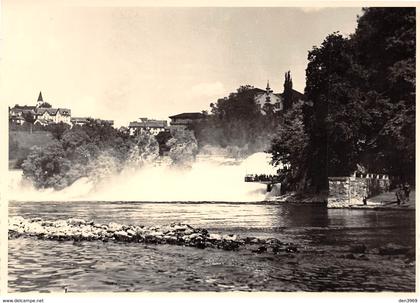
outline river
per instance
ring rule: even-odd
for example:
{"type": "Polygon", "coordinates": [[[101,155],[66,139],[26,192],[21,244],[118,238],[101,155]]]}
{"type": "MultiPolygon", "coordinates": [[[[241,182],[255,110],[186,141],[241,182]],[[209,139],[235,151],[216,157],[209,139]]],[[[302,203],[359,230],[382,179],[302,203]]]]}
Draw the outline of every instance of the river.
{"type": "Polygon", "coordinates": [[[175,222],[187,223],[195,227],[205,228],[211,232],[252,236],[263,238],[275,237],[282,241],[292,243],[299,247],[299,252],[286,254],[256,253],[248,250],[228,251],[212,248],[202,249],[172,245],[149,245],[138,243],[50,241],[31,238],[9,239],[9,257],[8,286],[10,292],[35,291],[41,292],[156,291],[409,291],[415,291],[415,261],[404,255],[383,255],[376,253],[379,248],[390,243],[415,249],[415,211],[394,210],[379,211],[371,210],[329,209],[322,205],[283,204],[263,202],[259,203],[205,202],[100,202],[9,202],[9,216],[19,216],[52,220],[74,218],[89,220],[99,223],[115,222],[125,224],[148,225],[160,225],[175,222]],[[351,247],[362,243],[368,249],[364,254],[350,253],[351,247]]]}

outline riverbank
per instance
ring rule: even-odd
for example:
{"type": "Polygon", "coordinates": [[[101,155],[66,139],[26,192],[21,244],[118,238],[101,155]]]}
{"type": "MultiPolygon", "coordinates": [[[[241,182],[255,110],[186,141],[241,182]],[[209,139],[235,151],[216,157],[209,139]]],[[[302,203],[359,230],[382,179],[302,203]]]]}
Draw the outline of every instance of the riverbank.
{"type": "Polygon", "coordinates": [[[332,206],[328,206],[328,194],[298,194],[293,192],[281,196],[273,197],[269,197],[266,201],[273,202],[285,203],[314,204],[325,204],[329,208],[333,209],[337,208],[358,209],[387,210],[415,210],[415,196],[416,198],[415,190],[411,191],[408,201],[406,203],[398,205],[396,199],[396,190],[391,190],[393,191],[386,192],[367,199],[366,204],[361,200],[356,203],[357,204],[338,206],[336,205],[332,206]]]}

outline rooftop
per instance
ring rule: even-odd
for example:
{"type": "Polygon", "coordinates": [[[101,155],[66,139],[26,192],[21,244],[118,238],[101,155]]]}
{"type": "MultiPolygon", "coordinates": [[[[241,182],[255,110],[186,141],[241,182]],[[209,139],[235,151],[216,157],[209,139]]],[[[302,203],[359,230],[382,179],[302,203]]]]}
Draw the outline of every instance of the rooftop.
{"type": "Polygon", "coordinates": [[[169,116],[170,119],[200,119],[204,118],[204,114],[203,114],[199,112],[192,112],[188,113],[182,113],[177,115],[169,116]]]}
{"type": "Polygon", "coordinates": [[[163,128],[167,127],[167,121],[165,120],[152,120],[144,119],[144,118],[140,121],[134,121],[129,123],[129,127],[138,128],[163,128]]]}

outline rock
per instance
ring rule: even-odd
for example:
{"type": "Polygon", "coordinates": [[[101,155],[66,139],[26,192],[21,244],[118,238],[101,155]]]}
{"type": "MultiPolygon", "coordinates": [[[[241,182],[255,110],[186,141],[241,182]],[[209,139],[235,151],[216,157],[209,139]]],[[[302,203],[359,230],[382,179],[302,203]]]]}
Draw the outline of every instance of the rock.
{"type": "Polygon", "coordinates": [[[270,238],[266,240],[266,244],[267,243],[270,245],[278,246],[278,245],[282,244],[281,241],[277,240],[279,239],[274,238],[270,238]]]}
{"type": "Polygon", "coordinates": [[[107,227],[108,231],[115,232],[121,230],[122,230],[123,225],[112,222],[110,223],[109,223],[107,227]]]}
{"type": "Polygon", "coordinates": [[[239,248],[239,243],[235,241],[231,241],[221,240],[223,241],[219,241],[216,246],[218,248],[222,248],[224,250],[231,251],[240,249],[239,248]]]}
{"type": "Polygon", "coordinates": [[[281,247],[276,245],[277,246],[273,246],[272,248],[272,252],[275,254],[280,253],[278,252],[282,251],[281,247]]]}
{"type": "Polygon", "coordinates": [[[136,231],[132,230],[134,229],[129,229],[127,230],[126,231],[127,235],[131,236],[132,237],[137,235],[136,231]]]}
{"type": "Polygon", "coordinates": [[[118,231],[114,233],[114,239],[118,241],[120,241],[131,242],[129,241],[133,238],[131,237],[124,231],[118,231]]]}
{"type": "Polygon", "coordinates": [[[223,236],[222,238],[227,241],[236,241],[238,237],[236,235],[230,234],[231,235],[223,236]]]}
{"type": "Polygon", "coordinates": [[[252,250],[252,252],[260,254],[266,252],[267,252],[267,248],[264,246],[259,247],[258,249],[254,250],[252,250]]]}
{"type": "MultiPolygon", "coordinates": [[[[189,246],[204,249],[208,247],[218,248],[230,251],[238,250],[243,244],[264,244],[269,243],[273,253],[277,253],[281,249],[278,240],[273,238],[265,240],[252,237],[242,238],[240,236],[232,234],[227,235],[211,234],[205,229],[199,228],[194,228],[189,225],[179,223],[163,226],[152,226],[148,227],[131,225],[123,225],[112,222],[107,225],[103,224],[96,224],[92,221],[87,222],[84,220],[74,219],[50,221],[39,219],[35,219],[27,220],[22,217],[10,217],[8,221],[9,225],[8,235],[9,239],[24,236],[32,236],[42,240],[71,241],[75,242],[99,240],[105,242],[112,240],[117,241],[156,244],[166,243],[168,244],[189,246]]],[[[267,252],[267,246],[263,245],[253,252],[261,253],[267,252]]],[[[297,252],[297,247],[296,249],[289,245],[288,252],[297,252]]]]}
{"type": "Polygon", "coordinates": [[[297,247],[295,246],[290,246],[286,247],[285,251],[291,253],[295,253],[299,251],[297,247]]]}
{"type": "Polygon", "coordinates": [[[209,235],[208,239],[211,240],[221,240],[222,238],[222,236],[218,234],[209,234],[209,235]]]}
{"type": "Polygon", "coordinates": [[[254,244],[258,243],[258,239],[257,239],[254,237],[246,237],[244,240],[245,244],[254,244]]]}
{"type": "Polygon", "coordinates": [[[69,219],[66,221],[68,225],[78,226],[83,225],[87,224],[86,223],[86,221],[82,219],[69,219]]]}

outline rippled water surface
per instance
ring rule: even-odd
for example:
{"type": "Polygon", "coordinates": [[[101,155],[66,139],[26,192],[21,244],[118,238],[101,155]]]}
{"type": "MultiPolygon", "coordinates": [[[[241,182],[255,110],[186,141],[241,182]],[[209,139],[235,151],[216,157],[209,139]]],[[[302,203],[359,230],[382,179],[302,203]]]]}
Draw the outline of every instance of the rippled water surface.
{"type": "Polygon", "coordinates": [[[376,249],[390,243],[415,248],[415,211],[328,209],[320,205],[276,204],[262,203],[160,203],[126,202],[10,202],[9,215],[54,220],[58,219],[77,218],[103,223],[115,222],[124,224],[157,225],[180,222],[207,229],[211,232],[261,237],[275,237],[282,241],[294,243],[300,248],[298,253],[274,255],[270,253],[257,254],[248,250],[226,251],[211,248],[201,249],[171,245],[150,245],[133,243],[52,241],[29,238],[9,239],[9,291],[49,291],[53,292],[114,291],[325,291],[415,291],[415,261],[404,255],[379,255],[376,249]],[[365,254],[349,258],[350,245],[363,244],[368,248],[365,254]]]}

